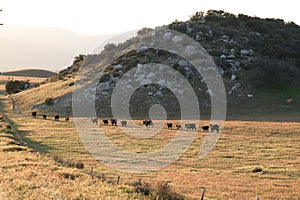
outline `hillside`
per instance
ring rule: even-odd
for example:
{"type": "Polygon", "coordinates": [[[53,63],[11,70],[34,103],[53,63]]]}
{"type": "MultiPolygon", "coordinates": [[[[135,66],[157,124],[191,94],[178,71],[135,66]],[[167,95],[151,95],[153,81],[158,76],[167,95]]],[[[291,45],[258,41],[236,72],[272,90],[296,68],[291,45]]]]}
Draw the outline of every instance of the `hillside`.
{"type": "MultiPolygon", "coordinates": [[[[257,17],[251,17],[241,14],[237,16],[221,11],[208,11],[207,13],[197,12],[186,22],[175,21],[162,27],[183,33],[202,45],[207,52],[212,58],[224,82],[227,101],[227,118],[252,118],[259,117],[266,120],[295,120],[300,113],[300,95],[299,91],[300,75],[299,47],[300,35],[300,27],[292,22],[285,22],[279,19],[261,19],[257,17]]],[[[72,89],[79,72],[81,80],[76,85],[76,90],[80,88],[85,92],[87,99],[92,91],[88,84],[98,79],[96,91],[96,112],[99,117],[112,116],[110,105],[113,90],[118,82],[126,73],[135,68],[140,69],[148,63],[158,63],[169,66],[183,75],[193,87],[198,100],[202,116],[209,118],[211,110],[211,97],[215,91],[211,91],[206,85],[205,78],[200,75],[193,65],[176,53],[144,46],[144,40],[155,35],[155,31],[146,28],[139,31],[137,36],[118,44],[107,44],[102,52],[97,55],[80,56],[76,57],[73,65],[60,72],[57,77],[50,80],[45,84],[31,90],[15,95],[17,108],[21,111],[28,111],[32,109],[43,110],[50,112],[72,115],[72,89]],[[44,103],[45,98],[53,98],[56,106],[48,106],[44,103]]],[[[142,74],[135,74],[134,79],[142,86],[132,94],[129,107],[132,118],[143,118],[148,117],[148,110],[152,105],[159,104],[165,107],[169,118],[178,118],[180,114],[179,103],[172,92],[163,84],[155,85],[149,83],[149,78],[142,74]]],[[[165,33],[162,43],[166,42],[171,39],[175,43],[180,43],[180,37],[170,31],[165,33]]],[[[176,80],[169,80],[170,84],[177,92],[181,91],[176,80]]],[[[165,71],[158,71],[159,75],[165,71]]]]}
{"type": "Polygon", "coordinates": [[[17,76],[30,77],[47,78],[53,77],[57,75],[56,73],[47,70],[37,69],[23,69],[25,70],[21,70],[6,72],[4,72],[3,75],[10,76],[17,76]]]}

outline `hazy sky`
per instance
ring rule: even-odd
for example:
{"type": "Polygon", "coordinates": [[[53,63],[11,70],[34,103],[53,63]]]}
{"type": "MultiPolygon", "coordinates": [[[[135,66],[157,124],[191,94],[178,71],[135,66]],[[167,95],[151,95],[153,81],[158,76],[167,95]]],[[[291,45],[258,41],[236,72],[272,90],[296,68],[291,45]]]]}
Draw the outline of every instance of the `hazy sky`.
{"type": "Polygon", "coordinates": [[[89,35],[108,34],[106,39],[118,33],[122,33],[147,27],[154,28],[154,27],[168,24],[172,22],[176,19],[180,21],[187,21],[196,11],[206,11],[210,9],[222,10],[236,14],[242,13],[252,16],[256,16],[264,18],[280,18],[286,21],[293,21],[300,25],[300,13],[296,4],[296,0],[275,1],[263,0],[250,0],[246,1],[240,0],[183,0],[181,1],[175,0],[70,0],[0,0],[0,6],[3,10],[0,14],[0,22],[5,25],[0,27],[0,71],[7,71],[24,68],[40,68],[52,70],[59,70],[68,66],[72,63],[74,57],[81,53],[86,54],[91,53],[90,49],[94,49],[104,42],[103,36],[91,37],[89,35]],[[72,33],[73,32],[82,36],[79,36],[72,33]],[[58,27],[56,28],[46,28],[48,27],[58,27]]]}
{"type": "Polygon", "coordinates": [[[182,21],[186,20],[197,11],[206,11],[210,9],[219,9],[236,14],[241,13],[264,18],[268,17],[275,18],[281,18],[287,21],[293,21],[300,25],[300,15],[295,0],[276,1],[262,0],[250,0],[246,1],[240,0],[184,0],[180,1],[172,0],[86,0],[0,0],[0,7],[4,10],[0,15],[0,22],[7,25],[38,26],[48,26],[65,28],[80,34],[91,34],[124,32],[145,27],[154,27],[160,25],[168,24],[176,19],[182,21]]]}

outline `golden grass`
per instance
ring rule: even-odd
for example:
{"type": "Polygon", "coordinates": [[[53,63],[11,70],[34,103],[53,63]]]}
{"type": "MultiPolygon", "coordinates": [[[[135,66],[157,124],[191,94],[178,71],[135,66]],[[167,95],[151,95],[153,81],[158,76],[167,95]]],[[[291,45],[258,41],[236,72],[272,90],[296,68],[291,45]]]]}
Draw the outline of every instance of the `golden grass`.
{"type": "MultiPolygon", "coordinates": [[[[73,91],[73,87],[68,85],[73,82],[74,82],[74,79],[69,79],[68,81],[60,80],[56,82],[51,82],[47,84],[43,84],[38,87],[13,95],[13,98],[17,101],[15,102],[16,104],[17,112],[26,113],[32,112],[27,108],[31,108],[34,105],[45,103],[45,99],[49,98],[53,98],[53,99],[64,96],[64,95],[69,94],[73,91]]],[[[54,114],[51,112],[47,113],[47,112],[44,114],[54,114]]],[[[59,111],[62,112],[61,108],[59,111]]],[[[68,98],[70,97],[66,97],[64,98],[68,98]]]]}
{"type": "Polygon", "coordinates": [[[35,153],[25,146],[20,146],[20,143],[15,138],[12,131],[6,128],[7,123],[3,121],[0,113],[0,158],[1,162],[0,167],[0,199],[10,200],[19,199],[102,199],[137,199],[140,195],[134,193],[132,188],[127,186],[125,187],[121,185],[117,186],[105,183],[98,179],[93,178],[89,175],[78,169],[64,167],[55,162],[46,155],[42,155],[39,153],[35,153]]]}
{"type": "MultiPolygon", "coordinates": [[[[114,180],[120,174],[122,183],[129,185],[140,179],[144,182],[152,184],[162,181],[168,181],[173,189],[177,192],[184,195],[187,199],[199,199],[202,185],[207,189],[205,197],[209,199],[253,199],[258,196],[262,199],[299,199],[300,195],[300,123],[294,122],[271,122],[227,121],[216,146],[205,158],[199,159],[199,150],[204,139],[205,133],[198,131],[190,147],[177,161],[157,172],[142,174],[123,173],[105,166],[97,162],[87,151],[80,141],[72,118],[70,122],[46,120],[40,118],[34,119],[28,114],[22,115],[13,114],[7,105],[6,114],[17,126],[19,133],[26,142],[35,149],[49,156],[54,156],[84,163],[87,174],[93,166],[94,173],[99,175],[104,174],[109,179],[114,180]],[[261,172],[253,172],[256,168],[261,168],[261,172]]],[[[117,127],[108,126],[103,128],[110,139],[120,147],[135,152],[145,152],[157,149],[166,144],[174,135],[174,131],[163,129],[161,133],[150,139],[135,139],[126,135],[117,127]]],[[[57,172],[47,171],[54,174],[48,176],[57,176],[57,172]]],[[[209,123],[203,120],[202,124],[209,123]]],[[[78,190],[83,186],[79,185],[78,190]]]]}
{"type": "Polygon", "coordinates": [[[29,80],[29,82],[34,83],[38,83],[43,81],[47,79],[47,78],[31,77],[18,76],[7,76],[1,75],[0,78],[0,82],[5,81],[12,80],[12,77],[13,77],[13,80],[25,81],[29,80]]]}

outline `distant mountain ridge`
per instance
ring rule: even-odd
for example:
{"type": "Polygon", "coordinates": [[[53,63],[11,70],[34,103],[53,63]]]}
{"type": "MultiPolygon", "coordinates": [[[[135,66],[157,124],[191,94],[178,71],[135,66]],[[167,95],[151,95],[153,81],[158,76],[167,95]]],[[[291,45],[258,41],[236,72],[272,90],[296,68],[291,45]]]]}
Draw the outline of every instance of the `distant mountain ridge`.
{"type": "Polygon", "coordinates": [[[57,73],[46,70],[38,69],[23,69],[25,70],[21,70],[6,72],[4,72],[3,75],[10,76],[15,76],[32,77],[45,78],[49,78],[53,77],[57,75],[57,73]]]}
{"type": "Polygon", "coordinates": [[[81,36],[65,29],[44,27],[26,27],[8,26],[1,26],[0,37],[0,52],[1,56],[0,67],[0,72],[28,68],[40,68],[53,71],[59,71],[72,63],[74,57],[79,54],[89,54],[103,42],[112,36],[112,34],[107,34],[91,36],[81,36]]]}

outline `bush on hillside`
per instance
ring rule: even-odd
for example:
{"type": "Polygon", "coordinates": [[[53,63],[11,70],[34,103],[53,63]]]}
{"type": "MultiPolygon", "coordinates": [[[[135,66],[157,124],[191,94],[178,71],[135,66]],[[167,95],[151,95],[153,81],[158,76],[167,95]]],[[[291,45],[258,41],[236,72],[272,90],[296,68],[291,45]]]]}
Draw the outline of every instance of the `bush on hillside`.
{"type": "Polygon", "coordinates": [[[15,80],[16,81],[10,80],[12,81],[8,81],[5,86],[6,91],[8,94],[12,94],[20,92],[25,89],[25,85],[29,83],[25,81],[21,81],[15,80]]]}
{"type": "Polygon", "coordinates": [[[52,98],[46,98],[45,100],[45,104],[48,105],[53,105],[54,103],[54,99],[52,98]]]}

